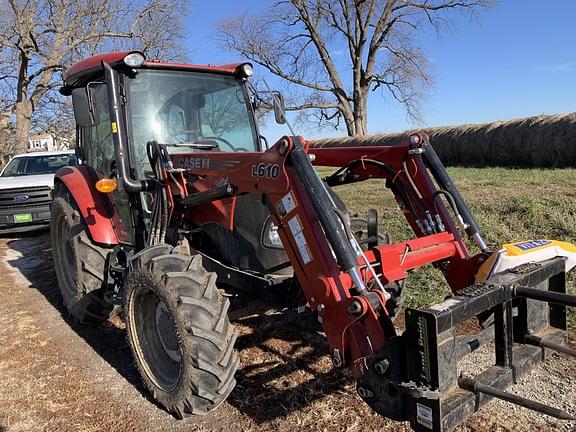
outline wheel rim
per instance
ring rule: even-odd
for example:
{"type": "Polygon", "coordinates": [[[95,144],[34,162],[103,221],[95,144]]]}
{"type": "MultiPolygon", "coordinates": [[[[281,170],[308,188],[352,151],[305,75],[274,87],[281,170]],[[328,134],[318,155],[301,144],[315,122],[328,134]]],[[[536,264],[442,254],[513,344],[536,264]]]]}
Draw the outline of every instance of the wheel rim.
{"type": "Polygon", "coordinates": [[[179,363],[181,360],[180,352],[179,351],[177,335],[173,329],[174,326],[171,317],[167,308],[163,301],[158,301],[156,308],[156,331],[161,344],[163,348],[172,360],[179,363]]]}
{"type": "Polygon", "coordinates": [[[182,357],[179,339],[172,315],[165,303],[152,288],[141,286],[135,290],[130,300],[129,309],[131,337],[133,341],[134,352],[145,373],[154,384],[165,391],[169,391],[176,387],[179,381],[182,363],[182,357]]]}

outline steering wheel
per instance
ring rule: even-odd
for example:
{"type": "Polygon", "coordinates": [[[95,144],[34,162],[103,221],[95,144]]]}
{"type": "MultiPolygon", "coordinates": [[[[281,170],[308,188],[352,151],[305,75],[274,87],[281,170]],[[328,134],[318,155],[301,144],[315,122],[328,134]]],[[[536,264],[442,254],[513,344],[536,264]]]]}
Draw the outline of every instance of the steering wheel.
{"type": "Polygon", "coordinates": [[[169,140],[170,138],[174,138],[181,135],[188,134],[193,134],[197,135],[198,134],[198,130],[186,129],[169,134],[168,136],[169,140]]]}
{"type": "Polygon", "coordinates": [[[213,136],[205,136],[207,137],[202,137],[200,141],[207,140],[213,140],[221,142],[227,146],[234,152],[240,151],[232,145],[229,141],[221,137],[213,136]]]}

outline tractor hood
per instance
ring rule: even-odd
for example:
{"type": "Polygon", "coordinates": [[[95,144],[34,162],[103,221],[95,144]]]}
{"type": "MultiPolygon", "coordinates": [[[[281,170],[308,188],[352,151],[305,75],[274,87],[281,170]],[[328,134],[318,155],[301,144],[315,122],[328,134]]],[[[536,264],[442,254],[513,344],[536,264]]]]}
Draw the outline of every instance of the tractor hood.
{"type": "Polygon", "coordinates": [[[10,177],[0,177],[0,190],[20,188],[34,187],[47,186],[53,189],[54,185],[54,174],[40,174],[38,175],[26,175],[10,177]]]}

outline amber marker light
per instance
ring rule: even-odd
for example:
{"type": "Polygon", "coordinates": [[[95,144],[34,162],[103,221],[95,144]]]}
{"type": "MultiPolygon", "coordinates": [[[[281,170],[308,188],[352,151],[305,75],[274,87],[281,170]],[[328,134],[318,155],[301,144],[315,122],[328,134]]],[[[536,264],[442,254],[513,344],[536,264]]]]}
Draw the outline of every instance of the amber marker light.
{"type": "Polygon", "coordinates": [[[117,183],[115,179],[104,178],[99,180],[98,180],[95,185],[97,190],[100,192],[105,193],[109,193],[114,192],[117,188],[117,183]]]}

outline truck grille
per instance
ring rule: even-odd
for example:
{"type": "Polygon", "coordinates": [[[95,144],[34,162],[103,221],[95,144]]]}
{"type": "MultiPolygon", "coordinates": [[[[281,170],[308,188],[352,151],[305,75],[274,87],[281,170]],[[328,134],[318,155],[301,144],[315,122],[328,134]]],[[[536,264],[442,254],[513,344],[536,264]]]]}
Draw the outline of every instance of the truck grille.
{"type": "Polygon", "coordinates": [[[26,209],[45,206],[49,205],[52,201],[50,188],[46,186],[42,186],[40,187],[16,188],[14,189],[0,190],[0,210],[4,210],[26,208],[26,209]]]}

